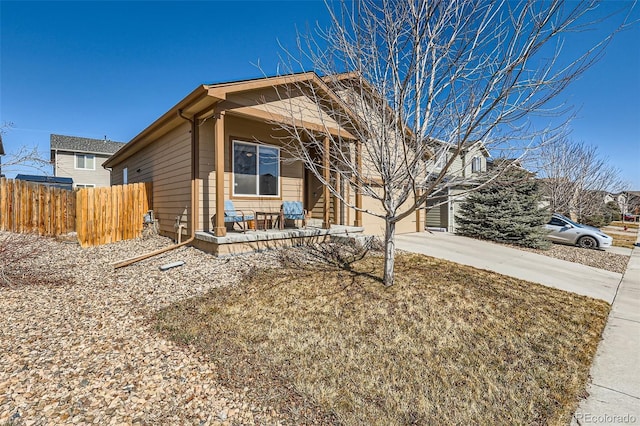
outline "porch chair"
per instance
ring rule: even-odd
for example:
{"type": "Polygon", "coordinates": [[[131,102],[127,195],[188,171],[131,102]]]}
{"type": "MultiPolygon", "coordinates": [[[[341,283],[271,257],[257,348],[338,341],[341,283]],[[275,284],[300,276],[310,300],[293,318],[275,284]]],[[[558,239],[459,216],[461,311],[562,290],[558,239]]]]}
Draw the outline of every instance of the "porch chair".
{"type": "Polygon", "coordinates": [[[303,208],[302,202],[296,201],[283,201],[281,208],[281,219],[280,223],[282,229],[284,226],[284,220],[293,220],[295,225],[295,220],[302,220],[302,228],[306,227],[307,210],[303,208]]]}
{"type": "MultiPolygon", "coordinates": [[[[242,232],[246,232],[248,226],[248,222],[255,220],[255,212],[248,210],[239,210],[235,209],[234,205],[232,200],[224,200],[224,223],[226,224],[231,223],[231,230],[235,224],[238,224],[242,230],[242,232]],[[244,222],[244,226],[242,225],[244,222]]],[[[214,227],[215,225],[215,214],[211,219],[214,227]]]]}

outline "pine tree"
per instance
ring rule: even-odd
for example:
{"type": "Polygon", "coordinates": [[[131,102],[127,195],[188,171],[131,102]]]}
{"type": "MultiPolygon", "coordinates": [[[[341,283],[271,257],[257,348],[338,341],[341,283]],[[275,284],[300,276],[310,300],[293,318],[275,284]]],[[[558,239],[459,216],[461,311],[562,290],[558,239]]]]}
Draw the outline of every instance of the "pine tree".
{"type": "Polygon", "coordinates": [[[457,233],[467,236],[535,248],[546,248],[550,246],[549,241],[545,238],[546,232],[543,226],[548,220],[550,215],[546,209],[540,207],[541,194],[538,183],[531,173],[519,168],[512,168],[505,172],[500,178],[469,194],[461,206],[460,214],[455,216],[458,224],[457,233]]]}

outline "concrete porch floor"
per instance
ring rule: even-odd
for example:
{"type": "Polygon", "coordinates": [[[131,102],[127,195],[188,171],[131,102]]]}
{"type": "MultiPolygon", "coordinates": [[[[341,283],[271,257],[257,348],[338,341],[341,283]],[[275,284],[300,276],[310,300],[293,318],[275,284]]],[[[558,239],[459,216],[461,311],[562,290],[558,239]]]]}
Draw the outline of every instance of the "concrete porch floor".
{"type": "Polygon", "coordinates": [[[202,250],[218,256],[231,255],[306,244],[311,244],[330,240],[331,236],[338,235],[360,234],[364,231],[363,227],[339,225],[331,225],[330,229],[308,226],[304,228],[286,228],[282,230],[278,229],[238,231],[229,232],[223,237],[217,237],[212,232],[204,231],[196,232],[196,238],[192,245],[202,250]]]}

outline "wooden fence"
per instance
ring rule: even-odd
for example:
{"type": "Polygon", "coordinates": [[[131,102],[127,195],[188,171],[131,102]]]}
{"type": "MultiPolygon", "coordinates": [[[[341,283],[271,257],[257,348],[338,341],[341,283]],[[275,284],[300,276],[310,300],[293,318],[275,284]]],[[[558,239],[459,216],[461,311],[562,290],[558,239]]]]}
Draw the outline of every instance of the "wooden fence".
{"type": "Polygon", "coordinates": [[[23,181],[15,181],[0,177],[0,230],[18,233],[35,233],[45,236],[52,236],[64,234],[74,231],[76,210],[75,205],[75,194],[71,191],[23,181]]]}
{"type": "Polygon", "coordinates": [[[133,184],[100,188],[85,188],[77,191],[76,210],[76,230],[80,244],[84,247],[99,245],[140,237],[143,229],[143,218],[152,205],[151,199],[152,189],[151,183],[137,183],[133,184]]]}
{"type": "Polygon", "coordinates": [[[78,240],[83,247],[99,245],[142,236],[144,214],[152,208],[152,183],[141,183],[101,188],[84,188],[74,192],[21,181],[15,181],[2,178],[0,182],[0,230],[22,233],[36,233],[47,236],[62,235],[73,231],[77,232],[78,240]]]}

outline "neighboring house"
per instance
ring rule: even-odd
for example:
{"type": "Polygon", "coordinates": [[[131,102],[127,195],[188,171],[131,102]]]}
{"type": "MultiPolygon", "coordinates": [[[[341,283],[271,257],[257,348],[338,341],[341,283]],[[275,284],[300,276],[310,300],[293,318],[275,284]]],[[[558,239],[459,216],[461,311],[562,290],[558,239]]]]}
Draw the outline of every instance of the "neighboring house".
{"type": "Polygon", "coordinates": [[[28,182],[37,183],[37,184],[51,187],[60,188],[66,190],[73,190],[73,181],[71,178],[34,175],[17,174],[15,178],[16,180],[20,180],[28,182]]]}
{"type": "MultiPolygon", "coordinates": [[[[153,182],[153,206],[161,234],[174,237],[179,225],[186,225],[185,235],[197,235],[193,245],[215,253],[224,252],[218,246],[232,242],[224,222],[224,201],[231,200],[237,210],[272,212],[279,210],[283,201],[301,201],[315,223],[321,224],[324,230],[344,230],[380,234],[384,231],[381,220],[354,210],[331,195],[310,170],[284,148],[282,140],[288,136],[276,123],[291,120],[278,112],[295,105],[301,111],[297,122],[311,132],[329,133],[344,139],[346,146],[353,136],[334,119],[330,109],[342,104],[335,93],[313,72],[292,75],[200,86],[134,138],[123,148],[106,161],[104,166],[112,169],[111,181],[113,185],[129,182],[153,182]],[[321,104],[320,109],[307,95],[297,90],[286,90],[291,84],[309,82],[335,101],[333,107],[321,104]]],[[[341,186],[342,195],[359,208],[364,208],[373,203],[358,194],[347,184],[341,186]]],[[[413,215],[398,223],[397,232],[415,232],[417,219],[413,215]]],[[[245,235],[247,245],[253,236],[245,235]]]]}
{"type": "Polygon", "coordinates": [[[640,191],[625,191],[615,194],[605,194],[604,199],[605,204],[611,201],[615,201],[618,205],[622,214],[628,214],[634,216],[640,215],[640,191]]]}
{"type": "Polygon", "coordinates": [[[439,142],[431,143],[434,152],[438,153],[433,161],[427,162],[427,166],[434,174],[439,173],[444,165],[455,155],[454,159],[443,181],[442,189],[427,200],[425,224],[427,229],[455,232],[456,228],[456,222],[455,218],[460,205],[464,200],[464,195],[478,184],[478,179],[487,169],[489,163],[490,153],[480,141],[470,144],[456,155],[456,147],[439,142]]]}
{"type": "Polygon", "coordinates": [[[50,138],[51,160],[53,167],[53,174],[57,177],[70,177],[74,183],[74,188],[110,186],[110,171],[102,167],[103,163],[126,144],[105,140],[52,134],[50,138]]]}

